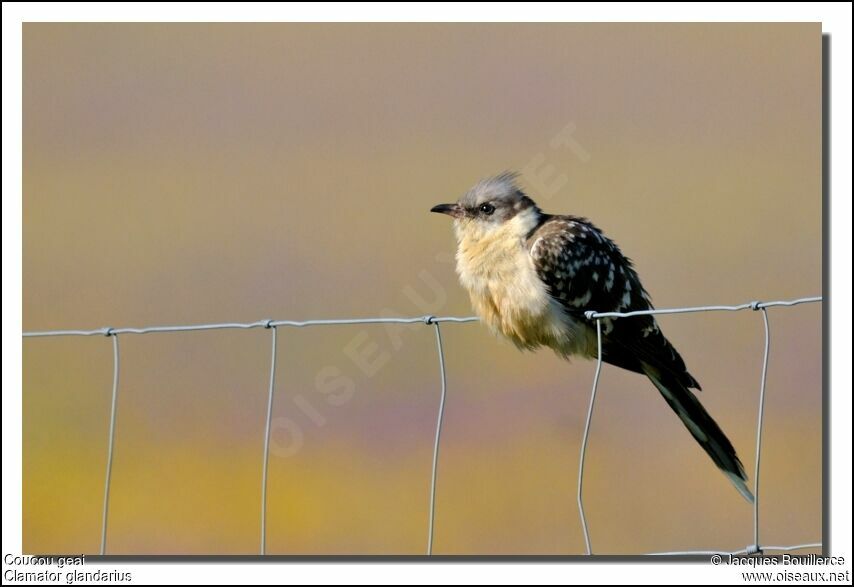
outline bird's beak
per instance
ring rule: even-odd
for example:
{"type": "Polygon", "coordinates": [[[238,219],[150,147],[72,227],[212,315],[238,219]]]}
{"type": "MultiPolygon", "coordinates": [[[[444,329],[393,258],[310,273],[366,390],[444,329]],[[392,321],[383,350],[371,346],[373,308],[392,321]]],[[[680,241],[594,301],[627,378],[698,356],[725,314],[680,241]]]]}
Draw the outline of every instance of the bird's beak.
{"type": "Polygon", "coordinates": [[[430,212],[446,214],[455,218],[462,216],[462,208],[458,204],[454,203],[455,204],[440,204],[435,206],[431,208],[430,212]]]}

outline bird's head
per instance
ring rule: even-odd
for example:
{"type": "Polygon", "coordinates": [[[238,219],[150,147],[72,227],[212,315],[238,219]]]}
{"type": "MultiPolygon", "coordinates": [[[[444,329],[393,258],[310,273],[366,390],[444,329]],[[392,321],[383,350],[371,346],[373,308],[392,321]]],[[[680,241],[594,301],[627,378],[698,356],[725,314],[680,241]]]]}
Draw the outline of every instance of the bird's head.
{"type": "Polygon", "coordinates": [[[499,175],[482,180],[465,193],[457,202],[449,204],[440,204],[432,208],[431,212],[446,214],[454,218],[455,229],[460,240],[464,237],[478,240],[491,235],[502,229],[523,233],[518,236],[523,237],[536,226],[541,212],[532,199],[528,197],[516,182],[518,174],[510,172],[506,172],[499,175]]]}

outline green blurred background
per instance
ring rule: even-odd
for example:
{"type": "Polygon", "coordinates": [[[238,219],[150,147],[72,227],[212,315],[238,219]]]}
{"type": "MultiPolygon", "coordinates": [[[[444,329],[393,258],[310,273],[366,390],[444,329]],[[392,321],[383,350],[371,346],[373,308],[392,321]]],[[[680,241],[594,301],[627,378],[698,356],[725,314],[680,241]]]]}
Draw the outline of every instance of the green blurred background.
{"type": "MultiPolygon", "coordinates": [[[[471,314],[467,298],[455,280],[451,224],[428,209],[456,198],[478,178],[508,169],[521,170],[530,193],[548,211],[589,216],[631,255],[659,308],[817,295],[821,288],[821,45],[819,24],[609,25],[559,24],[28,24],[24,26],[23,313],[25,330],[280,319],[471,314]]],[[[432,442],[440,386],[433,329],[418,325],[280,329],[273,446],[269,484],[268,553],[419,554],[425,551],[432,442]]],[[[108,543],[109,553],[256,553],[270,332],[257,330],[121,336],[122,363],[108,543]]],[[[584,552],[574,495],[579,447],[594,364],[563,362],[547,351],[523,355],[476,324],[444,326],[449,388],[437,496],[435,554],[559,554],[584,552]]],[[[752,541],[751,509],[710,462],[645,378],[604,368],[587,461],[586,502],[594,549],[601,554],[705,548],[742,548],[752,541]]],[[[98,552],[112,371],[111,341],[92,337],[23,341],[23,543],[25,552],[98,552]]],[[[821,537],[821,330],[819,305],[770,311],[773,335],[763,456],[762,537],[767,544],[811,542],[821,537]]],[[[663,317],[659,320],[704,388],[701,399],[732,439],[752,477],[763,330],[760,314],[747,312],[663,317]]]]}

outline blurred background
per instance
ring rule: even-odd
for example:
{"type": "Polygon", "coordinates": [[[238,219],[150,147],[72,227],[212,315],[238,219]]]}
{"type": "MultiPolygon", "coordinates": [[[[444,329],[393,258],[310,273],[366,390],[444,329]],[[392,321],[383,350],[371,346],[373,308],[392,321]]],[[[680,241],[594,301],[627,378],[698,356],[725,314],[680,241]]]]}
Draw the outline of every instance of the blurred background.
{"type": "MultiPolygon", "coordinates": [[[[508,169],[523,171],[522,183],[546,211],[589,216],[633,258],[657,307],[687,306],[818,295],[821,290],[821,45],[819,24],[616,25],[554,24],[25,24],[24,29],[23,310],[24,330],[339,317],[470,315],[472,309],[453,272],[454,241],[448,219],[427,213],[431,205],[454,200],[479,178],[508,169]]],[[[433,329],[420,324],[406,327],[362,326],[280,330],[267,518],[269,554],[422,554],[426,549],[431,453],[440,386],[433,329]]],[[[259,547],[259,508],[270,333],[264,330],[123,336],[108,554],[256,554],[259,547]]],[[[594,363],[561,361],[548,351],[522,354],[477,324],[443,325],[449,389],[437,489],[435,554],[568,554],[585,550],[575,502],[578,455],[594,363]]],[[[705,455],[645,378],[605,366],[588,451],[585,499],[594,551],[604,554],[742,547],[752,542],[752,510],[705,455]]],[[[95,553],[99,547],[112,372],[112,344],[103,336],[23,341],[23,545],[26,553],[95,553]]],[[[821,538],[821,309],[816,305],[770,310],[772,341],[763,454],[761,530],[764,543],[795,544],[821,538]]],[[[763,334],[761,315],[746,313],[661,316],[660,323],[704,388],[700,399],[730,436],[752,478],[763,334]]]]}

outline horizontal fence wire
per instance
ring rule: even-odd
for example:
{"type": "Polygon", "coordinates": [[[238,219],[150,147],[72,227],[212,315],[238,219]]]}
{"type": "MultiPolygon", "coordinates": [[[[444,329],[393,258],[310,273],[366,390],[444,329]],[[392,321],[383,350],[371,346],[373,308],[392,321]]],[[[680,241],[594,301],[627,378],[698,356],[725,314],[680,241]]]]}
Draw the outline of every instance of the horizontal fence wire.
{"type": "Polygon", "coordinates": [[[119,328],[108,327],[91,330],[64,330],[24,332],[22,337],[90,336],[102,335],[107,336],[123,334],[139,334],[202,331],[211,330],[267,328],[280,326],[297,327],[375,324],[411,324],[424,323],[429,324],[446,322],[451,323],[457,323],[478,322],[478,317],[438,317],[426,316],[403,318],[366,318],[344,319],[325,319],[300,321],[282,320],[263,320],[247,323],[220,323],[187,325],[157,326],[138,328],[131,327],[119,328]]]}
{"type": "Polygon", "coordinates": [[[788,552],[807,549],[818,548],[822,548],[822,542],[809,543],[787,546],[763,546],[761,550],[749,549],[748,548],[732,551],[699,550],[693,551],[676,551],[648,553],[647,556],[683,556],[712,555],[735,555],[733,556],[756,554],[768,552],[788,552]]]}
{"type": "MultiPolygon", "coordinates": [[[[276,368],[277,327],[304,327],[377,324],[424,324],[433,326],[436,338],[441,384],[430,481],[427,556],[432,555],[434,539],[435,509],[439,450],[447,389],[444,353],[440,323],[472,323],[480,320],[476,317],[462,317],[425,315],[420,317],[317,319],[300,321],[267,319],[244,323],[239,322],[141,327],[106,327],[89,330],[59,330],[22,332],[24,338],[79,336],[105,336],[113,338],[113,378],[107,462],[105,480],[100,554],[106,554],[109,502],[114,447],[116,414],[119,385],[119,335],[132,334],[167,333],[235,329],[271,329],[271,357],[262,472],[260,553],[266,555],[267,475],[268,471],[270,430],[273,405],[276,368]]],[[[652,556],[668,556],[732,554],[757,554],[769,551],[788,551],[823,547],[821,542],[784,546],[759,546],[759,469],[767,374],[770,349],[770,331],[767,308],[795,306],[801,304],[822,302],[821,295],[790,300],[764,302],[754,301],[738,305],[719,305],[624,312],[599,312],[592,310],[584,313],[586,319],[595,321],[597,334],[597,362],[581,447],[577,488],[577,503],[588,556],[593,554],[583,503],[583,485],[585,460],[593,414],[593,409],[602,366],[602,320],[638,316],[727,311],[762,310],[765,328],[765,346],[761,376],[757,431],[754,485],[754,543],[744,549],[735,551],[677,551],[648,553],[652,556]]]]}

